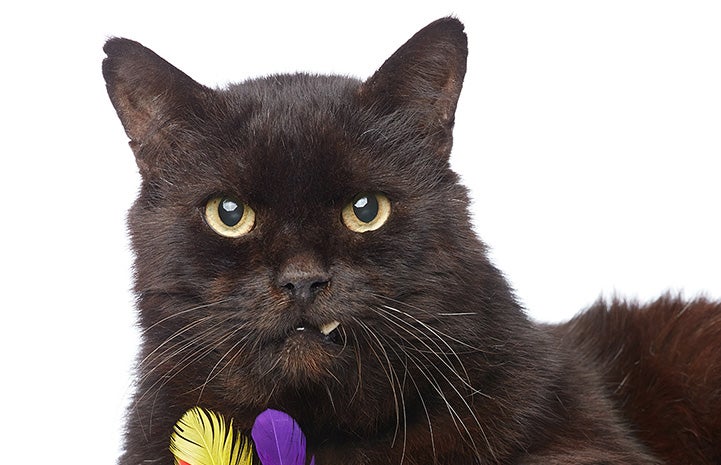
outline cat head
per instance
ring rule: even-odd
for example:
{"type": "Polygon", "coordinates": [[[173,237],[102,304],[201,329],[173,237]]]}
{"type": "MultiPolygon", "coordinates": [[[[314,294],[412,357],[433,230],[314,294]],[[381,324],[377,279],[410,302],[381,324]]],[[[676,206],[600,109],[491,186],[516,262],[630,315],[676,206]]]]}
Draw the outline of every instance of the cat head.
{"type": "Polygon", "coordinates": [[[202,86],[139,43],[123,39],[108,40],[103,70],[108,92],[126,131],[142,177],[141,191],[129,217],[135,264],[137,294],[145,342],[139,389],[150,386],[234,402],[240,406],[281,408],[303,418],[302,405],[330,405],[334,399],[360,407],[347,422],[361,425],[359,412],[373,423],[393,417],[401,390],[411,402],[434,378],[418,376],[415,389],[400,378],[400,372],[423,371],[423,364],[456,365],[448,354],[477,339],[478,330],[493,325],[494,318],[468,305],[502,301],[507,292],[471,230],[467,212],[468,196],[449,166],[454,114],[465,74],[467,43],[461,22],[446,17],[418,32],[365,81],[340,76],[277,75],[216,89],[202,86]],[[431,360],[423,353],[442,352],[431,360]]]}

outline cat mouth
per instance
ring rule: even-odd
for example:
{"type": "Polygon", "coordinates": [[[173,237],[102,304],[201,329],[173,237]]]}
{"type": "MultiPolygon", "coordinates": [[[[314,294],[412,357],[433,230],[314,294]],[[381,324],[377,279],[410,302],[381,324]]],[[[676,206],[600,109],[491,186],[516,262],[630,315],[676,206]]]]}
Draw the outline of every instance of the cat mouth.
{"type": "Polygon", "coordinates": [[[340,327],[340,322],[336,320],[326,323],[318,327],[311,326],[303,323],[295,327],[295,332],[304,335],[311,335],[316,334],[322,337],[324,341],[339,344],[343,341],[342,340],[339,329],[340,327]]]}

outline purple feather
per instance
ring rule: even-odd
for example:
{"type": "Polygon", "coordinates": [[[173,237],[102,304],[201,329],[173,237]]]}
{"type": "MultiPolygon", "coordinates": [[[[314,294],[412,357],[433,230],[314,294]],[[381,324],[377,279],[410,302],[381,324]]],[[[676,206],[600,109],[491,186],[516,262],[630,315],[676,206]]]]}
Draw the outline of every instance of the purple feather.
{"type": "MultiPolygon", "coordinates": [[[[254,441],[257,453],[263,465],[305,465],[306,457],[306,439],[301,429],[294,419],[284,412],[268,409],[261,413],[256,419],[252,428],[251,435],[254,441]]],[[[311,465],[314,465],[314,456],[311,460],[311,465]]]]}

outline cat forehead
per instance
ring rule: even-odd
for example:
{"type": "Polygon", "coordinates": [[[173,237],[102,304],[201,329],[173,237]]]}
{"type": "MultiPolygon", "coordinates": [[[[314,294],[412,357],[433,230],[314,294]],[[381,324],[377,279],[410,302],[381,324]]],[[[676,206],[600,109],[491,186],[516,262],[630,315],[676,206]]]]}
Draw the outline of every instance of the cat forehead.
{"type": "Polygon", "coordinates": [[[241,83],[229,85],[224,92],[229,102],[230,107],[245,113],[250,110],[254,117],[272,118],[276,129],[280,130],[309,122],[309,118],[328,117],[341,117],[345,110],[350,110],[349,105],[353,104],[361,82],[355,79],[340,76],[324,75],[312,75],[304,73],[276,75],[263,78],[252,79],[241,83]]]}
{"type": "Polygon", "coordinates": [[[339,202],[364,191],[405,192],[423,190],[426,183],[433,183],[447,167],[446,158],[436,156],[422,130],[408,118],[415,113],[399,111],[387,113],[364,101],[358,93],[363,85],[360,80],[339,76],[292,74],[249,80],[214,92],[204,103],[203,118],[197,118],[184,128],[178,156],[174,156],[170,168],[180,185],[194,184],[190,192],[207,195],[222,193],[238,195],[246,200],[285,207],[300,202],[307,206],[339,202]]]}
{"type": "Polygon", "coordinates": [[[217,161],[221,169],[227,169],[230,162],[234,169],[251,176],[254,182],[303,186],[320,183],[331,185],[340,178],[346,183],[366,172],[378,171],[372,166],[380,161],[364,147],[363,137],[370,123],[354,100],[361,81],[343,77],[299,74],[273,76],[230,86],[223,92],[229,104],[225,120],[219,126],[229,146],[219,154],[217,161]]]}
{"type": "Polygon", "coordinates": [[[229,84],[225,89],[229,92],[244,95],[254,96],[263,99],[271,99],[276,96],[287,102],[292,98],[296,98],[300,101],[309,100],[332,99],[344,95],[357,89],[361,81],[351,77],[338,75],[314,74],[302,72],[294,73],[276,74],[263,77],[252,78],[236,83],[229,84]]]}

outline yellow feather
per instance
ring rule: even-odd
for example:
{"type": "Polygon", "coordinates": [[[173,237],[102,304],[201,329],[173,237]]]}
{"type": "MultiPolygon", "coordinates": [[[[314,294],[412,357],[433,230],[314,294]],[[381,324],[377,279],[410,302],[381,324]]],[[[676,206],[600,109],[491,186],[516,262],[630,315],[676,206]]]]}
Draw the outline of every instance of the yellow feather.
{"type": "Polygon", "coordinates": [[[232,419],[226,427],[226,422],[220,414],[197,407],[195,407],[185,413],[181,419],[176,423],[170,442],[170,449],[174,456],[176,465],[182,465],[181,461],[189,465],[252,465],[253,455],[253,447],[249,438],[233,431],[232,419]]]}

